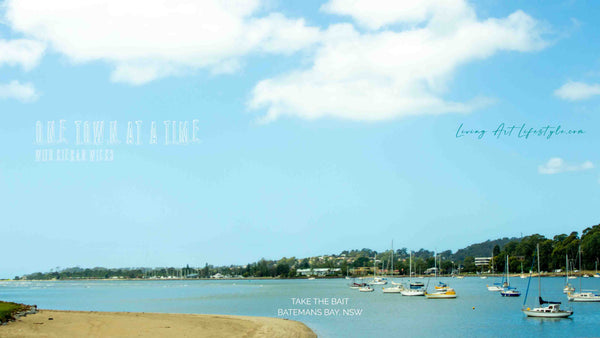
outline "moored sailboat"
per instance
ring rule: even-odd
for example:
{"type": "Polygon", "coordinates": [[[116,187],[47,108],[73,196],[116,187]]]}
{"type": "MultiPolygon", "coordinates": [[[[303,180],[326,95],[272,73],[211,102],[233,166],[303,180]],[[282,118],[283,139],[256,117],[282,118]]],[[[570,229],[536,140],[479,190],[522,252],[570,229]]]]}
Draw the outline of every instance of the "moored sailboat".
{"type": "Polygon", "coordinates": [[[376,260],[377,255],[375,255],[374,260],[374,265],[373,280],[368,284],[373,285],[383,285],[387,284],[387,282],[385,278],[377,276],[377,268],[376,264],[377,258],[376,260]]]}
{"type": "MultiPolygon", "coordinates": [[[[486,284],[488,291],[497,292],[502,291],[503,289],[503,281],[499,283],[497,282],[496,282],[491,285],[488,285],[486,284]]],[[[493,272],[493,256],[490,264],[492,267],[492,274],[493,272]]]]}
{"type": "Polygon", "coordinates": [[[573,311],[570,309],[565,310],[560,308],[560,302],[544,301],[541,296],[541,280],[540,265],[539,244],[537,244],[537,254],[538,276],[538,293],[539,307],[533,308],[533,309],[529,307],[525,308],[525,304],[527,299],[531,277],[531,275],[529,279],[528,286],[526,294],[523,305],[522,311],[525,315],[529,317],[546,318],[567,318],[572,315],[573,315],[573,311]]]}
{"type": "Polygon", "coordinates": [[[520,278],[523,279],[527,278],[528,277],[524,274],[523,269],[523,264],[521,261],[521,271],[520,278]]]}
{"type": "Polygon", "coordinates": [[[438,281],[438,285],[434,286],[435,289],[439,291],[445,290],[449,289],[449,286],[445,283],[440,281],[439,283],[438,281]]]}
{"type": "Polygon", "coordinates": [[[382,290],[383,293],[387,293],[394,294],[401,293],[401,291],[405,288],[401,285],[403,284],[396,283],[393,281],[394,271],[394,256],[393,241],[392,241],[391,262],[391,267],[392,277],[391,284],[394,286],[388,287],[383,287],[382,290]]]}
{"type": "Polygon", "coordinates": [[[505,269],[506,273],[506,284],[502,291],[500,291],[501,296],[506,297],[518,297],[522,294],[515,288],[510,286],[509,275],[509,258],[507,254],[506,259],[506,265],[505,269]]]}
{"type": "Polygon", "coordinates": [[[503,290],[503,286],[502,283],[495,283],[492,285],[486,285],[487,288],[489,292],[490,291],[498,292],[503,290]]]}
{"type": "Polygon", "coordinates": [[[569,269],[569,264],[568,255],[566,255],[565,277],[565,286],[563,289],[563,293],[567,293],[572,292],[575,290],[573,286],[569,283],[569,273],[568,275],[569,269]]]}
{"type": "Polygon", "coordinates": [[[405,289],[400,292],[403,296],[424,296],[425,292],[422,288],[424,284],[420,282],[411,282],[412,274],[412,251],[410,252],[409,265],[409,288],[405,289]],[[417,284],[421,284],[418,287],[417,284]]]}
{"type": "MultiPolygon", "coordinates": [[[[425,291],[424,294],[427,299],[450,299],[457,298],[457,295],[454,289],[449,287],[447,284],[440,281],[438,281],[438,285],[434,286],[435,292],[431,293],[425,291]]],[[[436,277],[437,279],[437,254],[434,258],[435,264],[434,263],[436,277]]]]}
{"type": "Polygon", "coordinates": [[[448,299],[457,298],[457,294],[453,288],[448,288],[446,289],[441,291],[437,291],[432,293],[425,292],[425,297],[429,299],[448,299]]]}
{"type": "Polygon", "coordinates": [[[406,289],[401,285],[393,285],[395,286],[387,287],[383,287],[382,290],[383,293],[401,293],[401,292],[406,289]]]}
{"type": "MultiPolygon", "coordinates": [[[[600,295],[595,292],[597,290],[582,290],[582,280],[580,277],[579,284],[579,292],[575,293],[573,292],[568,292],[567,295],[568,300],[574,302],[600,302],[600,295]]],[[[579,269],[582,270],[581,257],[581,245],[579,248],[579,269]]]]}

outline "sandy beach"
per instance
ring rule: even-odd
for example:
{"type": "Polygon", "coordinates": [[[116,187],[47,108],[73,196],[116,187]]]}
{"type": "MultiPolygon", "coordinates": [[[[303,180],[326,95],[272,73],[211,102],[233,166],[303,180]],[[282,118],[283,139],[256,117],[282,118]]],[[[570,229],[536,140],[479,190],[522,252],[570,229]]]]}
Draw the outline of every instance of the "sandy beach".
{"type": "Polygon", "coordinates": [[[37,314],[29,315],[7,325],[0,326],[0,337],[166,337],[170,336],[187,337],[316,337],[315,333],[305,325],[296,321],[265,317],[183,314],[138,313],[128,312],[92,312],[41,310],[37,314]]]}

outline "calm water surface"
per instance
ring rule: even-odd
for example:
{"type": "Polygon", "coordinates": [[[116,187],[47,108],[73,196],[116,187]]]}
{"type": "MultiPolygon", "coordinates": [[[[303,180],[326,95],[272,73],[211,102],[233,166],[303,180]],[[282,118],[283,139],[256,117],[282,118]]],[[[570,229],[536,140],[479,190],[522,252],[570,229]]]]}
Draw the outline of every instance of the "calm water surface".
{"type": "MultiPolygon", "coordinates": [[[[278,317],[278,309],[320,309],[322,315],[285,315],[281,317],[302,321],[322,337],[418,336],[423,337],[454,336],[528,336],[563,337],[600,336],[600,303],[568,303],[562,291],[564,278],[542,278],[543,295],[545,299],[558,300],[573,307],[575,313],[571,319],[554,320],[527,318],[520,312],[528,279],[511,278],[511,284],[523,292],[523,296],[516,298],[502,298],[499,293],[487,291],[485,285],[493,283],[494,279],[467,278],[461,279],[441,278],[457,290],[458,298],[453,300],[433,300],[422,297],[404,297],[399,294],[382,294],[380,285],[372,293],[362,293],[347,287],[349,281],[342,279],[320,280],[227,280],[204,281],[200,280],[170,281],[90,281],[0,282],[0,299],[36,305],[41,308],[66,310],[186,313],[244,315],[278,317]],[[315,299],[348,298],[346,305],[293,305],[291,297],[315,299]],[[361,316],[342,315],[342,309],[362,309],[361,316]],[[325,309],[339,309],[339,315],[325,316],[325,309]]],[[[582,280],[584,289],[600,289],[600,278],[586,278],[582,280]]],[[[537,279],[532,279],[528,304],[533,305],[537,296],[537,279]]],[[[579,280],[571,280],[572,285],[579,286],[579,280]]],[[[438,283],[432,279],[431,285],[438,283]]]]}

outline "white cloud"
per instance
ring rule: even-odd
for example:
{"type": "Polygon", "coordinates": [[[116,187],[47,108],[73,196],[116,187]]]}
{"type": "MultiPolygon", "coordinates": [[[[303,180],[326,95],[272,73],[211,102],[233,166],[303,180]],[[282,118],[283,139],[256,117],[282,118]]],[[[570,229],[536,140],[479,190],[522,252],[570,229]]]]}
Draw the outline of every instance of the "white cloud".
{"type": "Polygon", "coordinates": [[[465,102],[446,101],[443,96],[454,73],[461,66],[470,62],[487,58],[500,51],[530,52],[544,48],[547,44],[542,37],[543,30],[538,22],[523,12],[518,10],[505,18],[478,20],[473,9],[463,0],[412,1],[332,0],[321,8],[327,12],[352,16],[356,21],[370,29],[377,29],[395,23],[423,23],[420,28],[410,27],[398,30],[387,29],[362,33],[349,24],[334,24],[324,32],[311,67],[261,81],[254,89],[249,105],[252,109],[267,108],[267,114],[263,121],[273,120],[283,115],[291,115],[309,119],[331,117],[370,121],[381,120],[419,114],[466,113],[488,104],[491,99],[476,97],[465,102]]]}
{"type": "Polygon", "coordinates": [[[548,162],[538,167],[538,172],[541,174],[554,174],[572,171],[579,171],[586,170],[594,168],[594,164],[590,161],[586,161],[581,164],[567,164],[563,159],[559,158],[551,158],[548,162]]]}
{"type": "Polygon", "coordinates": [[[6,40],[0,39],[0,66],[3,64],[7,64],[12,66],[19,65],[25,70],[29,70],[37,66],[44,52],[45,48],[44,44],[35,40],[22,39],[6,40]]]}
{"type": "Polygon", "coordinates": [[[554,94],[558,97],[565,100],[573,101],[584,100],[600,94],[600,84],[589,84],[581,82],[577,82],[569,81],[559,88],[554,91],[554,94]]]}
{"type": "Polygon", "coordinates": [[[12,81],[7,84],[0,84],[0,99],[16,99],[23,102],[29,102],[34,101],[39,97],[33,85],[29,83],[22,84],[18,81],[12,81]]]}
{"type": "Polygon", "coordinates": [[[475,13],[464,0],[431,0],[409,1],[387,0],[330,0],[329,2],[320,7],[322,11],[333,14],[351,16],[358,23],[362,26],[371,29],[378,29],[387,25],[400,23],[411,24],[416,24],[430,19],[436,23],[446,22],[450,22],[459,18],[475,18],[475,13]]]}
{"type": "Polygon", "coordinates": [[[159,0],[53,0],[6,0],[6,18],[12,29],[50,44],[56,50],[66,55],[75,62],[106,61],[115,66],[111,79],[115,81],[142,84],[164,76],[181,74],[187,71],[203,68],[216,72],[229,72],[239,68],[239,58],[250,53],[293,53],[316,42],[319,36],[319,28],[308,27],[303,19],[290,19],[276,12],[258,17],[262,5],[260,0],[208,0],[204,1],[184,0],[171,1],[159,0]]]}

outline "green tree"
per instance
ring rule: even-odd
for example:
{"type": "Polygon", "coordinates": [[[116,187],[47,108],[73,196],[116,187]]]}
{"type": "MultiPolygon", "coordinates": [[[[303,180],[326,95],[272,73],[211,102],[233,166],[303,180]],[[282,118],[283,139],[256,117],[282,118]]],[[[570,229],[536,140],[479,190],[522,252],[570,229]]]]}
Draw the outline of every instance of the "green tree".
{"type": "Polygon", "coordinates": [[[600,253],[600,224],[590,227],[586,228],[583,232],[581,240],[582,260],[583,267],[586,269],[593,269],[600,253]]]}

